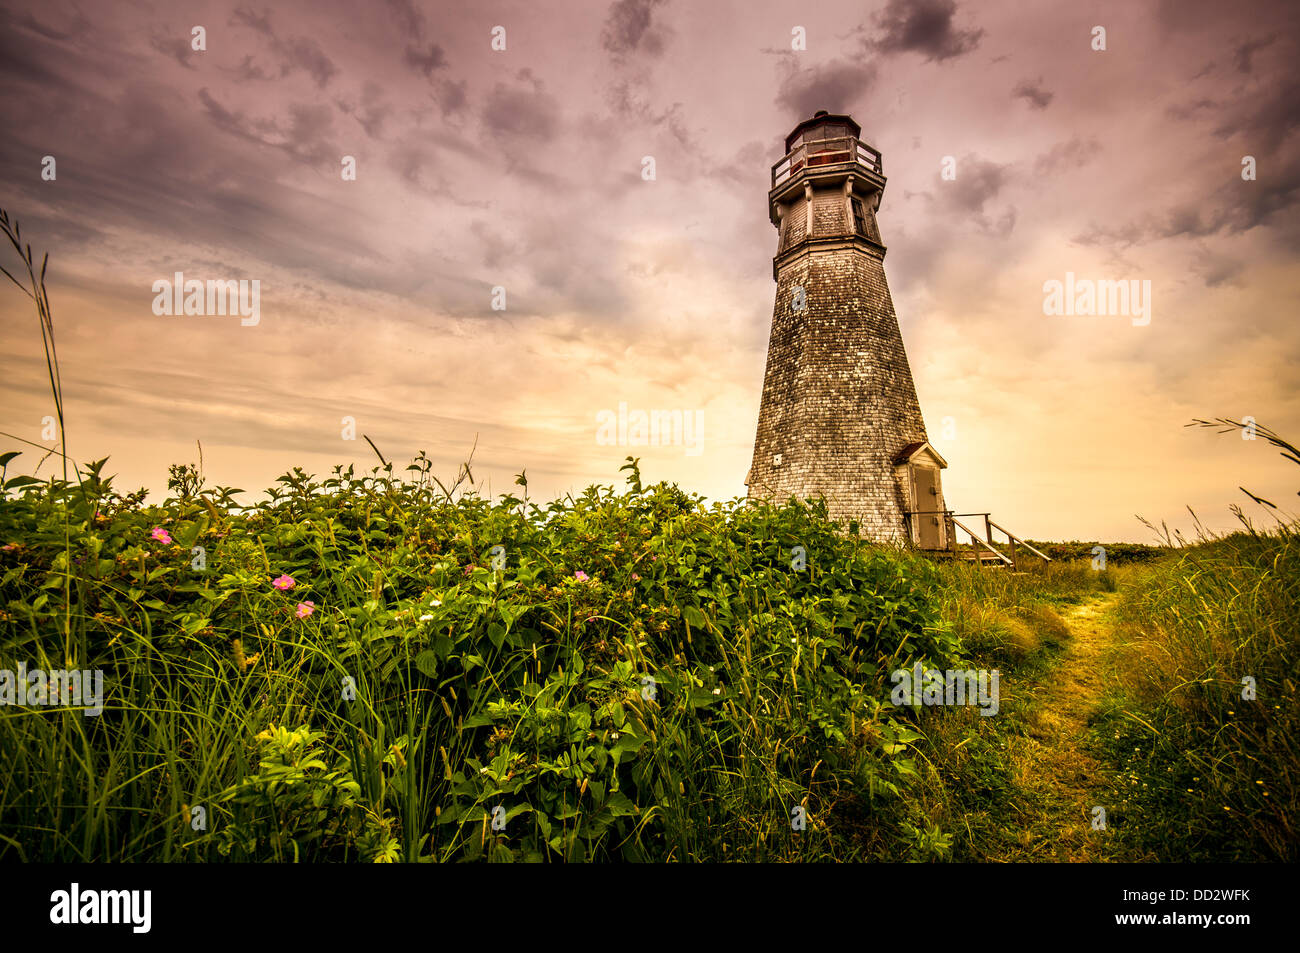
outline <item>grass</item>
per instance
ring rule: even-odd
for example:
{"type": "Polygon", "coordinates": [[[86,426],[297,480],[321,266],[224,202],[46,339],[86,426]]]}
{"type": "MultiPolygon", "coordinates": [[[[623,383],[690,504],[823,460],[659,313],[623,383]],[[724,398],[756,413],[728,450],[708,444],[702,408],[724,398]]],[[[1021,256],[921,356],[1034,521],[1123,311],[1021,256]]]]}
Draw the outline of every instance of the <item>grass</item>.
{"type": "Polygon", "coordinates": [[[1124,594],[1118,618],[1119,645],[1113,663],[1120,678],[1097,736],[1127,787],[1139,823],[1130,826],[1136,844],[1165,858],[1295,861],[1300,854],[1295,818],[1300,798],[1300,705],[1297,693],[1298,614],[1300,610],[1300,544],[1294,527],[1283,524],[1269,534],[1250,530],[1206,541],[1143,573],[1124,594]]]}
{"type": "Polygon", "coordinates": [[[993,665],[1002,662],[1020,663],[1049,661],[1070,636],[1060,613],[1099,593],[1112,592],[1131,568],[1112,565],[1103,571],[1093,570],[1089,560],[1030,564],[1028,572],[1017,574],[956,563],[942,564],[943,584],[938,593],[942,612],[965,647],[975,658],[993,665]]]}
{"type": "Polygon", "coordinates": [[[1110,594],[1130,570],[1111,564],[1105,572],[1093,570],[1090,559],[1038,565],[1021,575],[951,563],[942,565],[943,583],[938,590],[942,614],[976,665],[1001,671],[1001,704],[998,716],[986,718],[971,709],[927,709],[917,723],[924,740],[917,744],[926,764],[913,795],[929,827],[952,832],[952,859],[971,862],[1018,860],[1099,860],[1086,842],[1087,816],[1077,804],[1078,794],[1062,787],[1080,787],[1075,775],[1085,758],[1073,745],[1077,733],[1060,714],[1079,692],[1078,675],[1066,675],[1074,667],[1068,655],[1076,642],[1074,618],[1114,595],[1110,594]]]}

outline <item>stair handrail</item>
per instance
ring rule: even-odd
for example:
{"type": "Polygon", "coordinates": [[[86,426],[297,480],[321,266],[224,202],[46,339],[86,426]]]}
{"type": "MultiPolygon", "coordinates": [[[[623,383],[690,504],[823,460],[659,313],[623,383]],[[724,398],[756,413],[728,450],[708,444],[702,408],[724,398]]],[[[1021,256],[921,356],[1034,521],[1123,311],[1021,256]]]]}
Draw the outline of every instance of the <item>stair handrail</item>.
{"type": "Polygon", "coordinates": [[[977,543],[985,549],[992,553],[1006,565],[1011,566],[1012,562],[1009,558],[996,549],[990,544],[986,542],[962,523],[954,517],[950,516],[949,518],[953,524],[968,533],[971,537],[972,543],[977,543]]]}
{"type": "Polygon", "coordinates": [[[1024,540],[1016,536],[995,522],[990,521],[990,524],[1006,535],[1010,540],[1023,546],[1041,558],[1048,562],[1053,560],[1048,556],[1024,540]]]}

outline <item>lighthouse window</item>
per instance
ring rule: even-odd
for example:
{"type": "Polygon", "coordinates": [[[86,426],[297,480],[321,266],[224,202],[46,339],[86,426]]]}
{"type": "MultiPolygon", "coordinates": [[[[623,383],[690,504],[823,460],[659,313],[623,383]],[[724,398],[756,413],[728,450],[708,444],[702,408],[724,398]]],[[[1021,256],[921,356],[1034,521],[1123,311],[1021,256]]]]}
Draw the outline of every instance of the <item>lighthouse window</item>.
{"type": "Polygon", "coordinates": [[[852,204],[856,234],[869,236],[868,226],[865,209],[861,199],[853,198],[852,204]]]}

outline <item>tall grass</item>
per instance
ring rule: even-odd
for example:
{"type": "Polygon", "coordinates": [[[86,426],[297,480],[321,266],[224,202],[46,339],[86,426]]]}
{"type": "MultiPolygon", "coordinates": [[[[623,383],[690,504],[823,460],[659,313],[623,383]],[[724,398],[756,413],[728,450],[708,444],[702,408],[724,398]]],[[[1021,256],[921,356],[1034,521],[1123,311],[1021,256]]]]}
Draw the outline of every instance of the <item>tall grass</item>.
{"type": "Polygon", "coordinates": [[[1093,570],[1091,560],[1078,559],[1069,561],[1026,562],[1027,572],[1016,573],[953,562],[944,564],[939,569],[941,582],[936,592],[941,612],[966,650],[989,663],[1045,663],[1051,651],[1061,648],[1070,633],[1060,613],[1094,595],[1114,591],[1132,567],[1109,565],[1105,570],[1093,570]]]}
{"type": "Polygon", "coordinates": [[[30,243],[23,242],[20,226],[16,219],[11,219],[7,211],[0,208],[0,228],[18,256],[26,282],[20,281],[7,269],[0,264],[0,271],[33,302],[36,308],[58,428],[58,435],[63,478],[67,480],[67,461],[64,410],[60,371],[55,340],[52,311],[45,283],[48,260],[48,253],[42,257],[38,273],[30,243]]]}
{"type": "Polygon", "coordinates": [[[1115,662],[1120,681],[1115,713],[1101,733],[1143,816],[1133,835],[1167,859],[1296,860],[1300,855],[1296,816],[1300,801],[1300,697],[1296,696],[1300,659],[1300,543],[1295,526],[1284,524],[1264,533],[1251,528],[1189,548],[1175,560],[1144,571],[1122,599],[1120,636],[1125,645],[1115,662]]]}

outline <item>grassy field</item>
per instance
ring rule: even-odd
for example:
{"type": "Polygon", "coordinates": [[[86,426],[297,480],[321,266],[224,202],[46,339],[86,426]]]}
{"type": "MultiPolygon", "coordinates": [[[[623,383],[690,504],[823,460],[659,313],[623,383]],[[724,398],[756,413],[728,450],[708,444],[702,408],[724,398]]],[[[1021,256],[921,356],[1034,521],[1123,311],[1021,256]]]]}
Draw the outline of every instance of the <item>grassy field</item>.
{"type": "Polygon", "coordinates": [[[81,482],[10,480],[0,510],[0,669],[84,669],[104,672],[104,712],[96,717],[48,703],[0,707],[0,856],[25,860],[905,860],[1294,858],[1297,566],[1292,530],[1247,534],[1094,569],[1087,559],[1041,565],[1023,573],[944,564],[836,534],[817,506],[707,505],[669,485],[646,486],[630,460],[625,490],[603,487],[540,507],[521,494],[489,502],[437,483],[420,460],[406,478],[340,469],[323,481],[287,473],[261,504],[237,508],[235,490],[205,488],[195,468],[174,467],[170,498],[156,506],[117,492],[96,463],[81,482]],[[890,673],[914,665],[1000,671],[1000,710],[892,704],[890,673]],[[1255,678],[1255,700],[1240,698],[1243,676],[1255,678]],[[1093,828],[1092,807],[1108,810],[1106,829],[1093,828]]]}

